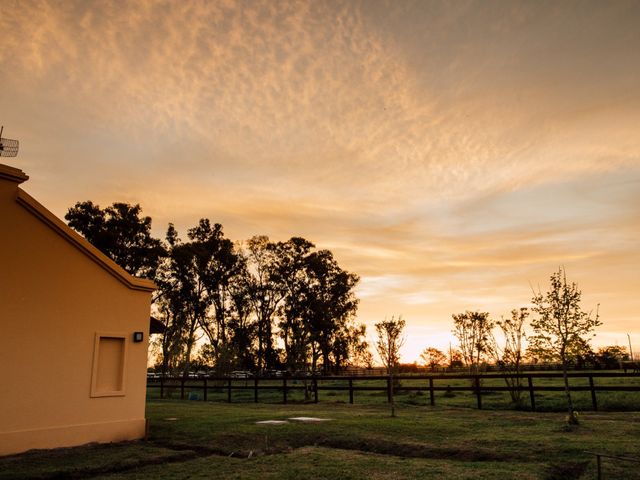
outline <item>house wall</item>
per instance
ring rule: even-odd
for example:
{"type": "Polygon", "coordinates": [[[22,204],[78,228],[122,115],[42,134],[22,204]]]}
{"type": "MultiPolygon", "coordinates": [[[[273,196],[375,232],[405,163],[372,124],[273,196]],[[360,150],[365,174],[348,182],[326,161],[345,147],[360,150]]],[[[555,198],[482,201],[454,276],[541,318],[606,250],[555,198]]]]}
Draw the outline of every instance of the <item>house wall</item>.
{"type": "Polygon", "coordinates": [[[0,456],[36,448],[53,448],[93,442],[106,442],[140,438],[144,435],[145,423],[146,364],[151,292],[129,288],[17,201],[17,183],[0,180],[0,456]],[[94,357],[98,332],[121,341],[106,341],[102,356],[108,364],[94,365],[94,357]],[[114,371],[114,358],[123,360],[123,376],[114,371]],[[144,331],[144,342],[133,343],[133,331],[144,331]],[[119,391],[108,393],[114,384],[121,387],[119,391]],[[101,370],[102,379],[94,377],[101,370]]]}

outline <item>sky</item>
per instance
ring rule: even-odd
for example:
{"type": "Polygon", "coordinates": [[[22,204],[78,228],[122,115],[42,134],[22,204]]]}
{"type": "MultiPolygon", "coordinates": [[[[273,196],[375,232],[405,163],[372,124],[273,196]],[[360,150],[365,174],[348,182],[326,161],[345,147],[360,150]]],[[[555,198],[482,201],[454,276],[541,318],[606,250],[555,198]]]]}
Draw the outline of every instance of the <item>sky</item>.
{"type": "Polygon", "coordinates": [[[453,313],[471,310],[487,311],[495,319],[529,303],[534,289],[547,287],[550,275],[562,265],[583,291],[583,307],[591,311],[599,302],[601,319],[594,345],[627,345],[627,332],[640,354],[640,69],[640,1],[338,1],[0,1],[0,119],[6,137],[20,140],[20,156],[5,162],[22,169],[32,178],[22,187],[61,218],[76,201],[91,200],[104,207],[116,201],[138,203],[153,220],[154,235],[163,236],[169,221],[183,234],[203,216],[222,224],[228,237],[239,241],[261,233],[277,241],[300,235],[333,252],[342,267],[361,276],[357,294],[360,299],[357,321],[366,323],[373,337],[373,323],[401,314],[407,323],[402,361],[414,361],[425,347],[450,348],[453,313]]]}

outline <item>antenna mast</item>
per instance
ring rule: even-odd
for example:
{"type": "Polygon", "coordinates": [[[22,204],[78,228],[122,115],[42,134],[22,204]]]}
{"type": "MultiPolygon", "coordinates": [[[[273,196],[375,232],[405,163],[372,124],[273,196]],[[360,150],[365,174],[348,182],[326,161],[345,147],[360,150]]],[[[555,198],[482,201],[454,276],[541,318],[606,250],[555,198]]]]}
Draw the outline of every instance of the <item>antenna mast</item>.
{"type": "Polygon", "coordinates": [[[2,137],[3,125],[0,129],[0,157],[13,157],[17,156],[18,151],[19,147],[19,143],[18,140],[8,139],[2,137]]]}

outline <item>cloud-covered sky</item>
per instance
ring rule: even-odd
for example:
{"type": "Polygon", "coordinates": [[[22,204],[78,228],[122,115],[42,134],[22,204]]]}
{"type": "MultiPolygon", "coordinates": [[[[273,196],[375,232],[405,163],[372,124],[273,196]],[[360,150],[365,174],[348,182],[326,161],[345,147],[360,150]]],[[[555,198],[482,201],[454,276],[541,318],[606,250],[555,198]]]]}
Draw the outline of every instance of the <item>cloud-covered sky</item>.
{"type": "Polygon", "coordinates": [[[359,320],[370,325],[392,315],[404,315],[409,326],[404,360],[412,360],[427,346],[449,347],[452,314],[472,308],[491,312],[495,318],[529,302],[532,287],[546,286],[549,275],[561,265],[583,289],[586,308],[600,303],[603,323],[595,344],[625,344],[628,331],[639,347],[638,314],[640,306],[640,1],[593,2],[439,1],[170,1],[140,2],[3,0],[0,18],[0,120],[7,136],[21,140],[20,157],[9,162],[32,176],[24,187],[60,217],[75,201],[91,199],[104,206],[118,200],[140,203],[160,237],[170,220],[183,232],[203,216],[223,224],[228,237],[238,240],[263,233],[278,241],[301,235],[334,252],[343,267],[361,275],[359,320]]]}

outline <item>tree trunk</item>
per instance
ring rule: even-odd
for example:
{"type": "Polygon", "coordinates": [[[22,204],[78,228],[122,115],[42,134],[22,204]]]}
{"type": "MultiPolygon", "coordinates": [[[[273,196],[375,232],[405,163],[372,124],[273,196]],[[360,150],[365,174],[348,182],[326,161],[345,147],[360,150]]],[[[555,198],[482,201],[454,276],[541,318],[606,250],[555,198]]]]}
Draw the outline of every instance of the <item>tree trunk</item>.
{"type": "Polygon", "coordinates": [[[168,337],[168,333],[166,329],[162,334],[162,362],[161,373],[162,377],[165,377],[168,369],[169,361],[170,340],[168,337]]]}
{"type": "Polygon", "coordinates": [[[323,373],[326,375],[330,373],[329,370],[330,366],[329,357],[329,351],[326,345],[321,346],[321,353],[323,360],[323,373]]]}
{"type": "Polygon", "coordinates": [[[577,424],[578,422],[575,414],[571,396],[569,387],[569,383],[567,371],[567,367],[566,360],[564,357],[564,351],[562,354],[562,368],[566,399],[567,399],[568,416],[567,420],[569,424],[577,424]]]}
{"type": "Polygon", "coordinates": [[[390,372],[390,393],[391,413],[391,417],[395,417],[395,409],[394,388],[394,383],[393,366],[390,372]]]}
{"type": "Polygon", "coordinates": [[[193,344],[193,342],[189,341],[191,342],[188,342],[185,354],[185,358],[183,372],[182,376],[186,379],[188,377],[190,366],[191,356],[191,352],[193,344]]]}
{"type": "Polygon", "coordinates": [[[186,344],[185,360],[183,372],[183,379],[188,377],[191,361],[191,354],[193,346],[195,342],[194,336],[198,323],[198,321],[195,317],[191,322],[188,335],[187,346],[186,344]]]}
{"type": "Polygon", "coordinates": [[[276,366],[273,363],[274,359],[273,357],[272,334],[272,328],[270,318],[271,317],[265,316],[264,321],[264,337],[264,346],[265,364],[266,368],[272,369],[276,366]]]}
{"type": "Polygon", "coordinates": [[[311,360],[311,371],[315,373],[315,372],[317,368],[317,357],[318,359],[317,353],[316,346],[315,342],[312,342],[311,345],[312,349],[311,360]]]}
{"type": "Polygon", "coordinates": [[[166,375],[168,368],[168,364],[167,353],[163,351],[163,357],[161,371],[161,375],[162,377],[166,377],[166,375]]]}
{"type": "Polygon", "coordinates": [[[257,369],[258,373],[262,373],[263,369],[263,330],[262,323],[261,319],[258,319],[258,348],[257,369]]]}

